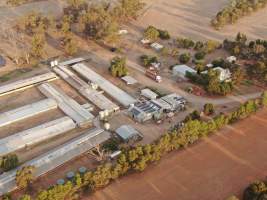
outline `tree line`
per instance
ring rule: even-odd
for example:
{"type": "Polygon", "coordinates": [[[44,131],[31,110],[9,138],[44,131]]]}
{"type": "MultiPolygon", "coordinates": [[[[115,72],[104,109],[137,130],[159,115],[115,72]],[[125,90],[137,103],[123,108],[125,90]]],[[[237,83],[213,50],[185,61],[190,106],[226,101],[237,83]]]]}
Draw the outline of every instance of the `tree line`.
{"type": "MultiPolygon", "coordinates": [[[[253,114],[261,108],[267,106],[267,92],[264,92],[260,98],[248,101],[242,104],[234,111],[228,114],[220,114],[208,121],[203,121],[193,114],[181,123],[178,124],[161,137],[154,142],[150,144],[127,147],[122,149],[122,153],[116,161],[100,164],[95,170],[86,172],[85,174],[76,173],[76,177],[62,185],[55,185],[39,192],[34,199],[39,200],[60,200],[77,198],[82,192],[84,195],[106,186],[114,180],[118,179],[120,177],[132,172],[140,172],[146,169],[150,165],[158,161],[166,154],[173,151],[185,148],[203,138],[215,133],[215,131],[219,130],[225,126],[231,124],[248,117],[253,114]]],[[[29,195],[25,196],[29,199],[29,195]]]]}
{"type": "Polygon", "coordinates": [[[259,10],[260,9],[265,7],[267,3],[267,0],[231,0],[228,5],[221,10],[216,14],[215,18],[211,20],[211,24],[214,28],[218,30],[224,27],[225,25],[229,24],[233,24],[235,23],[241,18],[259,10]]]}

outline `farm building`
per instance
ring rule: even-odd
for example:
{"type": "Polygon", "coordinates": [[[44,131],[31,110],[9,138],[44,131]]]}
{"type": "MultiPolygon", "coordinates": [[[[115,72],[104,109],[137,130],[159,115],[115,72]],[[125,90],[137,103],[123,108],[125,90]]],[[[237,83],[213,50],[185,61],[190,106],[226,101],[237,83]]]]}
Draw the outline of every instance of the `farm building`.
{"type": "Polygon", "coordinates": [[[0,195],[2,195],[13,190],[17,188],[15,179],[17,170],[21,169],[21,167],[26,166],[35,166],[36,170],[35,172],[35,176],[38,177],[52,170],[82,154],[93,148],[98,145],[106,141],[110,138],[110,133],[105,131],[97,128],[86,132],[84,134],[73,139],[68,142],[61,145],[51,150],[46,153],[39,156],[25,163],[21,166],[15,169],[1,174],[0,177],[0,195]]]}
{"type": "Polygon", "coordinates": [[[127,93],[119,88],[103,77],[85,65],[81,63],[71,66],[71,68],[83,77],[88,81],[89,81],[96,84],[111,97],[116,100],[124,106],[127,107],[131,104],[137,101],[131,96],[127,93]]]}
{"type": "Polygon", "coordinates": [[[158,99],[148,100],[150,101],[139,102],[135,104],[132,105],[128,110],[128,114],[135,120],[141,123],[153,119],[160,119],[164,113],[174,112],[183,110],[185,106],[186,102],[186,100],[182,97],[174,93],[163,97],[158,99]]]}
{"type": "Polygon", "coordinates": [[[147,88],[142,90],[141,91],[141,95],[151,100],[154,99],[156,99],[158,96],[158,94],[157,94],[151,90],[147,88]]]}
{"type": "Polygon", "coordinates": [[[178,76],[180,78],[185,79],[186,77],[187,72],[193,73],[197,73],[197,71],[186,65],[175,65],[172,70],[174,76],[178,76]]]}
{"type": "MultiPolygon", "coordinates": [[[[215,70],[219,71],[220,75],[219,73],[219,80],[222,81],[226,81],[231,79],[231,73],[229,69],[224,69],[220,67],[216,67],[212,69],[215,70]]],[[[208,72],[207,70],[203,72],[202,73],[206,74],[204,73],[208,73],[208,72]]]]}
{"type": "Polygon", "coordinates": [[[184,109],[186,102],[186,100],[182,97],[174,93],[172,94],[170,94],[161,98],[163,100],[168,103],[171,107],[171,111],[181,110],[184,109]]]}
{"type": "Polygon", "coordinates": [[[133,85],[137,83],[138,81],[132,77],[130,76],[123,76],[121,79],[128,85],[133,85]]]}
{"type": "Polygon", "coordinates": [[[156,118],[162,113],[161,106],[160,106],[157,104],[150,101],[146,101],[144,102],[139,102],[130,107],[128,110],[129,115],[135,120],[141,123],[145,122],[146,121],[150,120],[154,118],[156,118]]]}
{"type": "Polygon", "coordinates": [[[143,135],[136,130],[136,129],[129,125],[123,125],[117,129],[115,130],[117,131],[115,131],[118,136],[125,142],[133,141],[137,141],[138,139],[143,138],[143,135]]]}

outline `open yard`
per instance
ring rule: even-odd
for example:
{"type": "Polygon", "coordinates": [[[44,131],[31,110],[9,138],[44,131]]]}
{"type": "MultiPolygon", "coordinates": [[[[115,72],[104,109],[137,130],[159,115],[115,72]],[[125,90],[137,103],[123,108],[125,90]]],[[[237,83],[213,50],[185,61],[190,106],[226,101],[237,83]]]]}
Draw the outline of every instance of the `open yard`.
{"type": "Polygon", "coordinates": [[[221,131],[217,134],[185,150],[172,153],[166,156],[157,164],[146,169],[146,171],[140,174],[134,174],[120,179],[106,188],[97,192],[91,197],[84,199],[97,200],[126,200],[151,200],[149,199],[158,200],[172,199],[187,200],[194,200],[198,199],[205,200],[212,200],[210,199],[222,200],[233,194],[241,196],[244,188],[252,181],[263,178],[267,175],[267,156],[266,152],[267,138],[266,132],[267,128],[267,109],[253,116],[221,131]]]}

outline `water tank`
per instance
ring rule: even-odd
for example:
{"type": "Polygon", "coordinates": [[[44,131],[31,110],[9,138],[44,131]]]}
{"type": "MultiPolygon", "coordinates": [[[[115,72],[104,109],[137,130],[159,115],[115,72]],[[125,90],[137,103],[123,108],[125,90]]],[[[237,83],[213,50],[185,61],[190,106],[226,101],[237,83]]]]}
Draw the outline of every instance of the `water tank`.
{"type": "Polygon", "coordinates": [[[104,111],[100,111],[99,114],[99,116],[100,120],[104,119],[105,115],[104,111]]]}
{"type": "Polygon", "coordinates": [[[107,117],[109,116],[109,111],[108,110],[104,110],[104,116],[107,117]]]}
{"type": "Polygon", "coordinates": [[[91,83],[91,85],[92,89],[97,90],[98,89],[98,85],[94,83],[91,83]]]}
{"type": "Polygon", "coordinates": [[[104,126],[105,130],[109,130],[110,128],[110,124],[109,123],[105,123],[104,126]]]}

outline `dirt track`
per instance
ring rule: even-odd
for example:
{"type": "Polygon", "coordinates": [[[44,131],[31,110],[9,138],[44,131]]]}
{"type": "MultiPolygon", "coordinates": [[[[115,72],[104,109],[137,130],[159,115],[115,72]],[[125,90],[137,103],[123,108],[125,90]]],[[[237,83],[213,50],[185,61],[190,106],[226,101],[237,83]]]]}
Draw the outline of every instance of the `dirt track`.
{"type": "Polygon", "coordinates": [[[267,110],[222,131],[218,135],[208,138],[201,142],[183,151],[175,152],[165,157],[160,163],[149,168],[141,174],[134,174],[120,179],[106,188],[97,192],[88,199],[93,200],[149,200],[163,200],[167,199],[192,200],[222,200],[233,194],[240,196],[242,195],[242,190],[253,180],[263,178],[267,175],[267,156],[266,152],[267,146],[267,110]]]}

